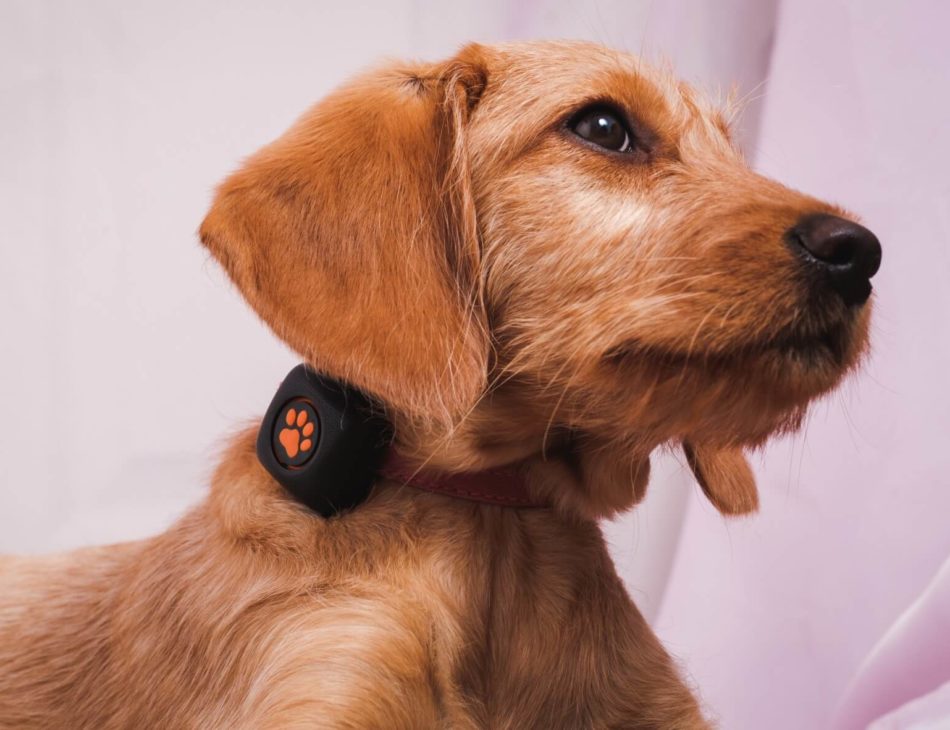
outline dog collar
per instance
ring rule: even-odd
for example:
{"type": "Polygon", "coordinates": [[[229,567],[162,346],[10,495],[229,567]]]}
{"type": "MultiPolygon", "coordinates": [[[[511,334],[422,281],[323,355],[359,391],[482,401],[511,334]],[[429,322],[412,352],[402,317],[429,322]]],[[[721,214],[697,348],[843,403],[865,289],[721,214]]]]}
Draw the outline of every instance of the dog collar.
{"type": "Polygon", "coordinates": [[[298,365],[285,377],[267,410],[258,434],[256,448],[259,461],[272,476],[299,501],[325,518],[353,508],[366,499],[373,484],[380,477],[409,486],[462,499],[513,507],[536,507],[543,506],[531,497],[524,474],[516,466],[461,473],[445,473],[414,467],[391,447],[392,429],[363,393],[337,381],[321,376],[305,365],[298,365]]]}
{"type": "Polygon", "coordinates": [[[450,473],[415,469],[394,451],[390,449],[383,461],[380,473],[385,478],[427,491],[463,499],[497,505],[515,507],[539,507],[544,506],[531,496],[525,476],[518,466],[503,467],[473,472],[450,473]]]}

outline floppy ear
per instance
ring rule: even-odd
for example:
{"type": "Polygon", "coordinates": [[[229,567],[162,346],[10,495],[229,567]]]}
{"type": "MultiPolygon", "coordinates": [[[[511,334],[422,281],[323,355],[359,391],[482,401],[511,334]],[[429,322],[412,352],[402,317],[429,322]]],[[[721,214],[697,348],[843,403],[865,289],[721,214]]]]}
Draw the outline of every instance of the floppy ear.
{"type": "Polygon", "coordinates": [[[721,513],[728,515],[741,515],[756,511],[758,507],[758,495],[753,473],[743,453],[737,448],[718,448],[694,445],[683,441],[683,447],[688,463],[705,495],[721,513]]]}
{"type": "Polygon", "coordinates": [[[541,456],[530,464],[528,472],[529,483],[535,495],[569,514],[579,514],[594,520],[607,517],[629,509],[643,499],[649,482],[650,468],[649,454],[640,453],[626,445],[602,440],[590,434],[575,431],[571,433],[566,441],[550,453],[541,456]]]}
{"type": "Polygon", "coordinates": [[[479,294],[479,245],[469,180],[465,128],[486,81],[477,46],[468,48],[454,60],[442,64],[390,67],[366,75],[340,89],[310,110],[284,135],[258,153],[222,184],[200,230],[201,240],[225,268],[247,300],[273,331],[317,369],[377,396],[388,405],[414,418],[451,420],[473,405],[486,385],[489,340],[479,294]]]}

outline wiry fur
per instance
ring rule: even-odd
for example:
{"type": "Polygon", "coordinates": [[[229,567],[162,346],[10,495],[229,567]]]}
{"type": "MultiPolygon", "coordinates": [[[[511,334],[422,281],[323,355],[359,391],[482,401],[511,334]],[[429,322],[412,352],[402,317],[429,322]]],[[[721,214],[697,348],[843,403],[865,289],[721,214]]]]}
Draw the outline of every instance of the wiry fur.
{"type": "Polygon", "coordinates": [[[727,514],[754,510],[756,491],[741,450],[797,423],[809,400],[835,386],[864,352],[868,314],[810,295],[781,234],[803,214],[837,209],[749,172],[731,141],[723,117],[688,88],[631,57],[584,43],[538,43],[494,47],[471,46],[443,64],[398,64],[367,74],[332,94],[223,184],[200,235],[259,314],[313,365],[374,395],[396,427],[396,447],[421,466],[460,471],[522,460],[532,487],[553,509],[520,510],[464,502],[382,481],[365,504],[345,516],[324,521],[289,499],[253,456],[253,431],[236,436],[213,480],[210,497],[168,531],[150,540],[44,558],[3,559],[0,592],[0,725],[6,727],[705,728],[698,704],[623,589],[593,518],[629,508],[644,495],[652,449],[681,441],[705,492],[727,514]],[[590,101],[609,101],[627,113],[645,149],[624,158],[591,149],[564,128],[573,113],[590,101]],[[833,349],[805,346],[830,332],[833,349]]]}

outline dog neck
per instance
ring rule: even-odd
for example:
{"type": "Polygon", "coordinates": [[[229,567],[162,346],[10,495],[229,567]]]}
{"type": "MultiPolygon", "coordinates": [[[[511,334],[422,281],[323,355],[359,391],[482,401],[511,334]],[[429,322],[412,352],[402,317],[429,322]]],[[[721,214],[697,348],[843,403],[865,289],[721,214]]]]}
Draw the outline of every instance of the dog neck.
{"type": "Polygon", "coordinates": [[[629,442],[606,442],[587,433],[550,425],[554,419],[532,411],[531,404],[514,395],[497,392],[482,401],[466,420],[440,436],[405,421],[383,419],[381,409],[359,390],[300,365],[292,370],[282,382],[261,424],[256,445],[258,459],[271,476],[300,502],[326,518],[357,507],[366,500],[375,481],[384,480],[455,498],[514,508],[557,507],[563,512],[595,519],[627,509],[642,498],[649,472],[649,451],[629,442]]]}
{"type": "Polygon", "coordinates": [[[605,518],[627,510],[643,498],[649,475],[649,456],[657,444],[649,439],[610,440],[591,433],[558,426],[549,412],[535,408],[530,400],[513,393],[501,391],[482,401],[463,422],[456,424],[449,432],[425,429],[411,422],[396,421],[397,449],[418,470],[469,474],[482,482],[491,482],[498,472],[514,470],[518,473],[533,503],[550,506],[565,514],[590,519],[605,518]]]}

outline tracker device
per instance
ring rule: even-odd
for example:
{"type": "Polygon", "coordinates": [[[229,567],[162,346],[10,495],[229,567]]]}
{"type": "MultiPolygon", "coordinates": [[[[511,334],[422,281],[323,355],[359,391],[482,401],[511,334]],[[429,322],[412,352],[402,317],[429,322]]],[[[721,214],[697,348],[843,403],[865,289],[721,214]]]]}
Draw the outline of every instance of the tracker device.
{"type": "Polygon", "coordinates": [[[366,498],[391,438],[391,431],[385,420],[373,410],[373,404],[360,391],[320,375],[302,363],[294,368],[283,380],[265,415],[258,436],[256,449],[258,458],[267,471],[298,500],[325,518],[355,507],[366,498]]]}

